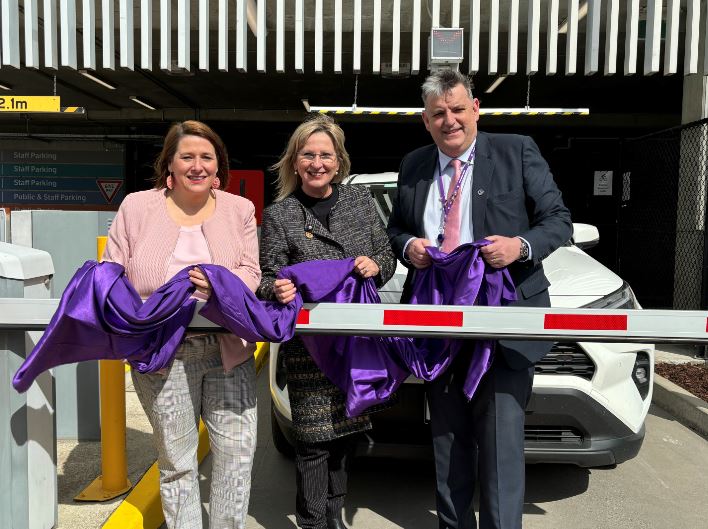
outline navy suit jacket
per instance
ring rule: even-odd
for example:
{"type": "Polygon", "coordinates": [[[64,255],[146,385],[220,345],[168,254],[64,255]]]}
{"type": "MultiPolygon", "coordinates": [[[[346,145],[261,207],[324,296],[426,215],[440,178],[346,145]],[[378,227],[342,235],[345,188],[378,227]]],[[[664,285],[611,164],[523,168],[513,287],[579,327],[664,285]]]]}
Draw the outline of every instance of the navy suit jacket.
{"type": "MultiPolygon", "coordinates": [[[[526,262],[515,262],[508,267],[516,286],[518,297],[517,306],[550,306],[548,290],[550,284],[543,271],[542,260],[572,237],[570,213],[563,203],[561,195],[548,166],[535,143],[530,137],[510,134],[489,134],[478,131],[471,193],[472,221],[475,241],[490,235],[521,236],[531,245],[533,259],[526,262]]],[[[401,162],[398,179],[398,187],[387,229],[391,244],[398,259],[407,264],[403,256],[403,248],[410,237],[424,237],[423,216],[430,186],[433,182],[438,161],[438,151],[436,145],[428,145],[406,155],[401,162]]],[[[528,367],[542,358],[553,345],[549,342],[517,341],[500,340],[502,353],[510,367],[517,369],[528,367]]],[[[410,265],[402,300],[407,301],[410,295],[410,285],[415,269],[410,265]]]]}

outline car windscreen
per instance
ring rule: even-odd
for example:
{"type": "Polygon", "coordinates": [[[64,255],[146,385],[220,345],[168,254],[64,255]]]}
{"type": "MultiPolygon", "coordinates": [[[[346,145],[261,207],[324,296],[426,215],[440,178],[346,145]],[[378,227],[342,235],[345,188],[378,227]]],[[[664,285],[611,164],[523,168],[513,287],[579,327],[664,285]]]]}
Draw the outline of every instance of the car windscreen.
{"type": "Polygon", "coordinates": [[[388,184],[371,184],[367,185],[376,205],[377,211],[385,226],[386,225],[392,209],[392,202],[395,198],[397,192],[396,183],[392,183],[388,184]]]}

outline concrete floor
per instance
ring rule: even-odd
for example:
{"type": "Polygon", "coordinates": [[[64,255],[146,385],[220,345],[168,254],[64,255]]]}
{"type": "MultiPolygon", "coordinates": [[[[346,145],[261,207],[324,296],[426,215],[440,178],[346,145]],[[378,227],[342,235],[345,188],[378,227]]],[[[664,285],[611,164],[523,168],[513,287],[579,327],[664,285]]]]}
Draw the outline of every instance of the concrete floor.
{"type": "MultiPolygon", "coordinates": [[[[58,500],[59,504],[58,509],[59,528],[76,529],[95,529],[100,528],[113,511],[118,507],[124,496],[105,502],[75,502],[74,497],[81,493],[93,480],[101,474],[101,452],[100,441],[92,442],[78,442],[71,440],[59,440],[57,444],[58,500]]],[[[157,455],[152,443],[152,430],[133,388],[130,374],[126,372],[126,445],[128,469],[128,478],[133,485],[137,483],[148,468],[155,462],[157,455]]]]}
{"type": "MultiPolygon", "coordinates": [[[[680,424],[662,409],[653,406],[646,422],[647,436],[639,456],[613,469],[582,469],[570,466],[544,465],[527,467],[527,486],[524,525],[525,529],[546,529],[627,527],[633,529],[665,527],[692,529],[703,527],[708,514],[708,442],[680,424]]],[[[435,513],[432,464],[428,461],[403,461],[359,458],[354,463],[344,517],[349,527],[372,529],[432,529],[438,526],[435,513]]],[[[266,376],[259,378],[259,432],[247,529],[294,529],[294,472],[292,462],[277,453],[270,439],[269,395],[266,376]]],[[[59,441],[58,446],[59,528],[99,529],[123,498],[102,503],[86,503],[73,500],[101,471],[99,442],[59,441]]],[[[127,375],[127,441],[129,478],[134,485],[155,460],[150,428],[127,375]]],[[[656,356],[664,361],[685,361],[693,359],[693,349],[689,347],[660,346],[663,351],[656,356]]],[[[210,461],[208,457],[202,466],[202,498],[208,498],[210,461]]],[[[204,528],[208,527],[207,505],[204,509],[204,528]]]]}
{"type": "MultiPolygon", "coordinates": [[[[655,528],[694,529],[705,527],[708,511],[708,442],[676,421],[674,417],[653,405],[646,421],[646,437],[639,456],[614,468],[602,469],[585,469],[564,465],[528,465],[523,525],[525,529],[583,529],[614,528],[651,529],[655,528]]],[[[349,527],[365,529],[434,529],[438,526],[435,511],[433,464],[429,461],[415,461],[358,458],[354,461],[345,511],[345,521],[349,527]]],[[[266,382],[262,378],[258,383],[260,400],[258,449],[255,463],[247,529],[294,529],[294,464],[276,451],[270,440],[269,397],[266,382]]],[[[208,457],[202,466],[202,498],[208,497],[210,462],[208,457]]],[[[204,528],[208,527],[206,503],[203,510],[204,528]]]]}

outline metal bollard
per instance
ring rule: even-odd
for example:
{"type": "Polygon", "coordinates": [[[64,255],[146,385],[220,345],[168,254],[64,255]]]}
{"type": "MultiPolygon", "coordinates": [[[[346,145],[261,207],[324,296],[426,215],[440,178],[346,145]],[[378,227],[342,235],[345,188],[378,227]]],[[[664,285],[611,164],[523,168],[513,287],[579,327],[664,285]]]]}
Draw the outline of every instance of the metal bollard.
{"type": "MultiPolygon", "coordinates": [[[[102,474],[98,477],[74,499],[78,501],[106,501],[114,498],[130,490],[132,486],[127,477],[126,442],[125,378],[125,364],[118,360],[100,360],[99,365],[100,387],[101,441],[102,474]]],[[[106,245],[107,236],[97,237],[97,257],[100,262],[106,245]]]]}

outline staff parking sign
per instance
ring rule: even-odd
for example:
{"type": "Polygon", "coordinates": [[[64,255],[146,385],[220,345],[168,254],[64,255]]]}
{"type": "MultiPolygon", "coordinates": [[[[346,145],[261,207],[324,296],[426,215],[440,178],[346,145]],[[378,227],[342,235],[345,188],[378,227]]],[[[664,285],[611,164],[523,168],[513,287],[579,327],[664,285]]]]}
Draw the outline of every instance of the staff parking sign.
{"type": "Polygon", "coordinates": [[[66,142],[56,141],[47,143],[30,140],[5,142],[0,153],[0,202],[3,206],[78,207],[113,209],[119,205],[124,195],[124,151],[121,145],[102,142],[66,142]]]}

